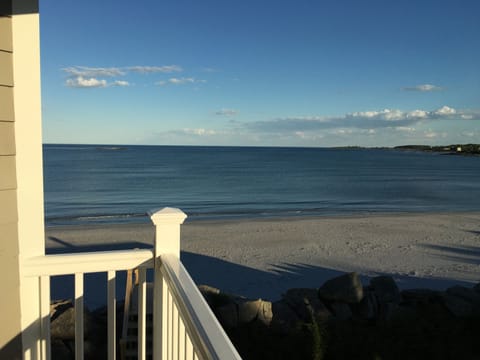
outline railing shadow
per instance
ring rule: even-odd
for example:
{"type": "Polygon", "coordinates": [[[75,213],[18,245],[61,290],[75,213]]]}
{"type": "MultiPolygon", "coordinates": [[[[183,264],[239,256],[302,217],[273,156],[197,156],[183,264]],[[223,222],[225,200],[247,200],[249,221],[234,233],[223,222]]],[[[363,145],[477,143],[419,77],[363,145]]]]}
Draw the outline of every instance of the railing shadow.
{"type": "MultiPolygon", "coordinates": [[[[244,265],[230,262],[219,258],[184,251],[180,254],[182,262],[197,285],[204,284],[218,288],[225,292],[252,298],[260,298],[275,301],[290,288],[318,288],[326,281],[345,272],[339,270],[308,264],[289,263],[271,264],[268,270],[254,268],[244,265]]],[[[471,286],[470,283],[447,278],[431,277],[422,277],[369,271],[370,276],[384,275],[391,275],[402,289],[413,288],[427,288],[440,290],[455,285],[471,286]]],[[[121,243],[109,244],[93,244],[82,246],[74,246],[59,238],[49,237],[50,241],[58,245],[47,249],[49,254],[70,252],[103,251],[140,248],[151,248],[150,244],[134,241],[125,241],[121,243]]],[[[85,274],[85,303],[90,310],[105,305],[107,289],[106,274],[85,274]]],[[[480,249],[473,247],[442,247],[434,245],[424,245],[435,250],[441,250],[444,254],[439,256],[449,256],[452,260],[467,262],[480,262],[480,249]]],[[[60,276],[53,278],[51,287],[52,299],[73,298],[73,276],[60,276]]],[[[117,272],[116,296],[120,301],[124,298],[126,277],[125,272],[117,272]]],[[[369,276],[361,276],[362,282],[367,285],[369,276]]],[[[147,275],[147,281],[152,281],[152,275],[150,271],[147,275]]]]}
{"type": "MultiPolygon", "coordinates": [[[[196,283],[209,285],[220,289],[225,292],[252,298],[260,298],[274,301],[279,299],[281,295],[291,288],[318,288],[327,280],[345,273],[341,271],[324,267],[307,264],[294,264],[290,263],[272,264],[268,271],[255,269],[209,256],[186,252],[182,252],[182,261],[196,283]]],[[[363,284],[368,284],[370,278],[374,276],[387,275],[392,276],[401,289],[417,288],[444,289],[454,285],[472,286],[470,283],[454,279],[434,277],[420,277],[380,272],[369,272],[370,276],[364,275],[360,276],[363,284]]]]}
{"type": "Polygon", "coordinates": [[[476,247],[477,246],[454,245],[450,246],[442,245],[426,244],[420,245],[425,248],[433,251],[432,256],[440,257],[446,259],[460,263],[466,263],[475,265],[480,264],[480,246],[476,247]]]}

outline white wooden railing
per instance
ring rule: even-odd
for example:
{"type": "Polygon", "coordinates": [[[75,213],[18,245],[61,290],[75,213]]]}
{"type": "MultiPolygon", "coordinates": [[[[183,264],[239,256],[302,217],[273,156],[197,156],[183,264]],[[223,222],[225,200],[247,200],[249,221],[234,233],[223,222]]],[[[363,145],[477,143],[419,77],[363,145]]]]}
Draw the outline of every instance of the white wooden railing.
{"type": "Polygon", "coordinates": [[[137,307],[138,311],[138,359],[146,360],[146,297],[146,272],[148,268],[154,268],[153,293],[153,360],[202,359],[241,359],[240,357],[180,260],[180,226],[186,217],[179,209],[165,208],[150,214],[156,229],[154,248],[100,252],[48,255],[30,258],[25,261],[24,276],[39,277],[41,293],[37,303],[41,325],[41,332],[38,337],[37,346],[40,360],[50,360],[50,276],[75,274],[75,359],[80,360],[84,357],[83,280],[86,273],[107,272],[108,338],[108,360],[117,359],[116,348],[116,301],[115,292],[116,272],[135,268],[139,270],[137,307]]]}

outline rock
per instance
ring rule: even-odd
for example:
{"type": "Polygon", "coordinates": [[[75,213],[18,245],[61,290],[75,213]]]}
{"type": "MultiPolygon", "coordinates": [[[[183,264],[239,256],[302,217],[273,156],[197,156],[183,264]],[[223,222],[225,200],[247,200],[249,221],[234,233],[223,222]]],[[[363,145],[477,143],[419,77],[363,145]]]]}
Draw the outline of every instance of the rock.
{"type": "Polygon", "coordinates": [[[295,326],[301,320],[298,316],[286,302],[282,298],[282,300],[272,303],[272,309],[273,317],[271,322],[271,326],[275,329],[284,334],[288,334],[295,326]]]}
{"type": "Polygon", "coordinates": [[[472,315],[474,309],[473,305],[469,302],[465,300],[460,297],[446,293],[443,297],[444,304],[451,313],[456,316],[461,317],[468,317],[472,315]]]}
{"type": "Polygon", "coordinates": [[[466,301],[471,303],[480,305],[480,293],[476,292],[474,289],[470,289],[463,286],[455,286],[451,287],[446,290],[447,294],[453,295],[461,298],[466,301]]]}
{"type": "Polygon", "coordinates": [[[205,285],[199,285],[198,287],[200,291],[209,305],[213,309],[225,305],[233,301],[233,296],[223,293],[219,289],[205,285]]]}
{"type": "Polygon", "coordinates": [[[379,309],[379,318],[383,320],[390,320],[393,314],[395,313],[399,306],[398,303],[392,302],[388,302],[380,304],[379,309]]]}
{"type": "Polygon", "coordinates": [[[243,324],[248,323],[256,319],[262,305],[262,299],[256,300],[246,300],[241,302],[237,304],[238,306],[238,320],[239,324],[243,324]]]}
{"type": "Polygon", "coordinates": [[[377,299],[375,295],[372,291],[366,290],[364,288],[364,296],[360,303],[356,304],[352,304],[351,308],[354,316],[359,318],[366,319],[375,319],[378,315],[378,304],[377,299]]]}
{"type": "MultiPolygon", "coordinates": [[[[51,339],[59,339],[66,340],[75,338],[75,309],[71,300],[61,300],[59,301],[55,301],[50,305],[51,327],[51,339]]],[[[92,326],[92,320],[89,311],[85,307],[84,312],[84,325],[85,337],[87,338],[92,326]]]]}
{"type": "Polygon", "coordinates": [[[257,315],[257,319],[256,320],[264,325],[268,326],[271,324],[273,317],[272,307],[272,303],[268,301],[262,301],[259,311],[257,315]]]}
{"type": "Polygon", "coordinates": [[[321,286],[318,292],[320,299],[332,302],[359,303],[363,297],[363,288],[357,273],[356,272],[345,274],[327,281],[321,286]]]}
{"type": "Polygon", "coordinates": [[[229,303],[229,304],[221,306],[217,308],[216,308],[215,312],[220,323],[226,328],[234,328],[238,326],[238,309],[236,304],[234,303],[229,303]]]}
{"type": "Polygon", "coordinates": [[[57,339],[52,339],[51,344],[51,358],[57,360],[71,360],[75,358],[74,350],[73,352],[67,345],[64,341],[57,339]]]}
{"type": "Polygon", "coordinates": [[[400,303],[401,299],[401,295],[399,290],[393,278],[389,276],[379,276],[371,279],[370,282],[370,286],[373,290],[379,301],[379,302],[384,303],[389,302],[396,303],[400,303]]]}
{"type": "Polygon", "coordinates": [[[476,292],[480,293],[480,283],[476,284],[473,288],[476,292]]]}
{"type": "Polygon", "coordinates": [[[403,302],[407,304],[412,306],[425,305],[442,302],[442,292],[428,289],[409,289],[407,290],[402,290],[401,294],[403,302]]]}
{"type": "Polygon", "coordinates": [[[199,285],[198,288],[199,290],[205,298],[211,294],[216,295],[220,294],[220,290],[216,288],[206,285],[199,285]]]}
{"type": "Polygon", "coordinates": [[[336,320],[347,320],[351,319],[353,314],[351,309],[349,305],[343,302],[334,302],[330,304],[330,305],[336,320]]]}
{"type": "Polygon", "coordinates": [[[283,298],[288,305],[295,311],[299,318],[303,319],[305,321],[311,321],[311,316],[310,312],[307,307],[307,303],[311,306],[314,316],[323,318],[327,318],[331,315],[329,311],[326,306],[322,303],[318,297],[318,291],[314,289],[304,288],[296,288],[290,289],[283,295],[283,298]]]}

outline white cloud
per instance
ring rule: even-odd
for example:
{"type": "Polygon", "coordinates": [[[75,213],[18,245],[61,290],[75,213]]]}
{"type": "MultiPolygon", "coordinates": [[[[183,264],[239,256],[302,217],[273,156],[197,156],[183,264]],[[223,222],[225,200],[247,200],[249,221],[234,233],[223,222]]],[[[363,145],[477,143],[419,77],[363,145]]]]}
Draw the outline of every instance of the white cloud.
{"type": "Polygon", "coordinates": [[[183,71],[182,67],[181,67],[177,65],[166,65],[164,66],[134,66],[126,67],[125,69],[138,73],[144,74],[157,73],[166,73],[179,72],[183,71]]]}
{"type": "Polygon", "coordinates": [[[452,108],[447,106],[443,106],[443,107],[435,111],[434,113],[437,115],[443,116],[444,115],[451,115],[456,114],[456,110],[452,108]]]}
{"type": "MultiPolygon", "coordinates": [[[[114,79],[111,83],[101,77],[112,78],[125,76],[131,73],[147,74],[158,73],[170,73],[184,71],[179,65],[151,66],[141,66],[114,67],[99,67],[77,66],[65,67],[60,70],[67,74],[66,85],[73,88],[103,88],[116,86],[120,87],[130,86],[129,81],[114,79]]],[[[171,83],[174,84],[179,84],[193,82],[206,82],[203,80],[196,80],[193,78],[173,78],[161,84],[171,83]]]]}
{"type": "Polygon", "coordinates": [[[448,106],[444,106],[436,110],[430,111],[423,110],[403,111],[396,109],[387,109],[375,111],[355,112],[346,114],[342,116],[305,116],[285,118],[279,118],[271,120],[252,122],[244,125],[251,131],[255,131],[272,133],[277,132],[313,131],[327,129],[344,129],[348,128],[367,129],[391,128],[402,129],[413,128],[417,123],[439,120],[454,120],[458,121],[471,120],[480,120],[480,111],[475,111],[457,110],[448,106]]]}
{"type": "Polygon", "coordinates": [[[156,85],[158,85],[162,86],[170,84],[175,85],[180,85],[198,83],[206,83],[206,80],[200,80],[190,77],[184,77],[180,78],[171,78],[167,80],[164,80],[156,82],[156,85]]]}
{"type": "Polygon", "coordinates": [[[66,86],[73,88],[104,88],[113,86],[122,87],[126,87],[131,85],[128,81],[118,80],[112,82],[108,82],[104,79],[98,79],[93,77],[89,78],[86,78],[82,76],[78,76],[76,77],[71,77],[66,80],[66,86]]]}
{"type": "Polygon", "coordinates": [[[115,86],[125,87],[126,86],[130,86],[130,83],[128,81],[116,80],[118,81],[114,81],[112,85],[115,86]]]}
{"type": "Polygon", "coordinates": [[[62,68],[63,71],[71,76],[96,77],[114,77],[123,76],[130,72],[145,74],[156,73],[167,73],[180,72],[184,70],[178,65],[166,65],[164,66],[138,66],[116,67],[98,67],[76,66],[62,68]]]}
{"type": "Polygon", "coordinates": [[[395,130],[403,132],[412,133],[416,131],[416,129],[412,127],[405,127],[399,126],[401,127],[395,127],[395,130]]]}
{"type": "Polygon", "coordinates": [[[420,84],[422,85],[418,85],[411,87],[404,87],[403,90],[408,91],[427,92],[438,91],[443,90],[443,88],[435,85],[429,84],[420,84]]]}
{"type": "Polygon", "coordinates": [[[237,110],[233,109],[229,109],[223,108],[223,109],[216,111],[215,114],[221,116],[233,116],[237,114],[238,112],[237,110]]]}
{"type": "Polygon", "coordinates": [[[212,136],[217,135],[220,133],[218,131],[210,129],[200,128],[186,128],[181,130],[185,134],[199,136],[212,136]]]}
{"type": "Polygon", "coordinates": [[[85,78],[82,76],[78,76],[74,78],[70,78],[66,80],[66,84],[68,87],[77,88],[102,88],[107,87],[107,81],[103,79],[89,78],[85,78]]]}
{"type": "Polygon", "coordinates": [[[101,76],[106,77],[111,77],[122,76],[126,74],[122,69],[115,67],[98,67],[98,68],[82,66],[74,66],[72,67],[63,68],[62,70],[68,74],[73,77],[97,77],[101,76]]]}

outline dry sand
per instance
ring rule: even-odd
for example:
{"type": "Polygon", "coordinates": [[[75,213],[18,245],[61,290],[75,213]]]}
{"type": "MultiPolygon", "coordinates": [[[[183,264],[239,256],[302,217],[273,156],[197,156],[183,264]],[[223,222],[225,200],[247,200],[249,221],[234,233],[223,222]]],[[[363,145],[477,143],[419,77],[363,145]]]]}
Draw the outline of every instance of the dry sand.
{"type": "MultiPolygon", "coordinates": [[[[480,213],[455,213],[451,214],[413,214],[337,217],[204,221],[187,221],[182,227],[182,260],[197,284],[206,284],[217,287],[225,291],[249,297],[276,300],[287,288],[300,287],[319,287],[324,281],[341,273],[355,271],[361,274],[364,281],[379,274],[391,274],[402,288],[425,287],[443,289],[454,284],[470,285],[480,281],[480,213]]],[[[112,225],[104,226],[47,228],[46,245],[49,252],[68,250],[102,250],[114,248],[130,248],[151,246],[153,242],[153,227],[149,225],[112,225]]]]}

